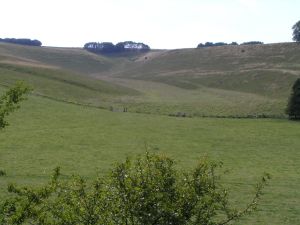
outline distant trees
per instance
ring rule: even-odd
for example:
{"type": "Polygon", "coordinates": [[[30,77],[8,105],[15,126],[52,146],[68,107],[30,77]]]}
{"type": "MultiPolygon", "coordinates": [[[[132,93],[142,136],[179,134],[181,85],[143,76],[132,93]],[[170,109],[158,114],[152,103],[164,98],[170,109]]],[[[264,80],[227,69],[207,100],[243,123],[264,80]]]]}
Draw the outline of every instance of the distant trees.
{"type": "Polygon", "coordinates": [[[104,42],[100,43],[94,42],[89,42],[84,45],[84,49],[85,49],[92,52],[97,53],[110,53],[115,51],[115,45],[113,43],[109,42],[104,42]]]}
{"type": "Polygon", "coordinates": [[[41,46],[42,44],[42,42],[38,40],[24,39],[7,38],[1,39],[3,38],[0,38],[0,42],[10,43],[15,44],[25,45],[34,46],[41,46]]]}
{"type": "Polygon", "coordinates": [[[84,49],[94,53],[100,53],[104,54],[111,53],[133,52],[138,52],[149,51],[150,49],[151,48],[147,45],[143,43],[139,43],[131,41],[127,41],[123,42],[120,42],[115,45],[113,43],[109,42],[100,42],[102,43],[96,42],[89,42],[84,45],[84,49]]]}
{"type": "Polygon", "coordinates": [[[286,112],[291,120],[300,120],[300,78],[298,78],[295,82],[292,88],[292,92],[291,95],[289,99],[288,105],[286,109],[286,112]]]}
{"type": "Polygon", "coordinates": [[[263,42],[259,41],[248,41],[250,42],[245,42],[240,45],[258,45],[265,44],[263,42]]]}
{"type": "Polygon", "coordinates": [[[207,42],[204,44],[202,43],[198,44],[197,48],[210,47],[219,46],[234,45],[239,45],[235,42],[233,42],[229,44],[228,43],[220,42],[212,43],[214,42],[207,42]]]}
{"type": "MultiPolygon", "coordinates": [[[[217,42],[215,43],[211,42],[207,42],[204,44],[202,43],[198,44],[197,48],[209,47],[222,46],[227,46],[227,45],[231,46],[240,45],[236,42],[229,43],[221,42],[217,42]]],[[[242,45],[250,45],[263,44],[263,42],[257,41],[249,41],[251,42],[246,42],[239,44],[242,45]]]]}
{"type": "Polygon", "coordinates": [[[292,30],[293,28],[293,40],[297,42],[300,42],[300,21],[297,22],[297,23],[293,25],[292,30]]]}

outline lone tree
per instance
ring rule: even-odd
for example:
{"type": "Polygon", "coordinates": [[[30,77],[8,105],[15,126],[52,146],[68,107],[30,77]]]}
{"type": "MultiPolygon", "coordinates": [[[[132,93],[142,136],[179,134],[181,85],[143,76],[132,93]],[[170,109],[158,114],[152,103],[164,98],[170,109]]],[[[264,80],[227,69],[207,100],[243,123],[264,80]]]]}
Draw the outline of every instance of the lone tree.
{"type": "Polygon", "coordinates": [[[291,120],[300,120],[300,78],[298,78],[295,82],[292,88],[292,92],[290,97],[286,111],[286,112],[291,120]]]}
{"type": "Polygon", "coordinates": [[[300,42],[300,21],[297,22],[297,23],[293,25],[292,30],[293,28],[293,40],[297,42],[300,42]]]}

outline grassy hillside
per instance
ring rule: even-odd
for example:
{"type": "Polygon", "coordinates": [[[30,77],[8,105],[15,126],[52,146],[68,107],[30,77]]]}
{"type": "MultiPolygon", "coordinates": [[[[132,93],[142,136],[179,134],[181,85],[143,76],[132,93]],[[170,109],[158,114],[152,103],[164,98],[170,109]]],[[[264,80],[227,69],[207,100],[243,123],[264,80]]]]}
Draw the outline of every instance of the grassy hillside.
{"type": "Polygon", "coordinates": [[[202,86],[253,93],[262,95],[284,97],[289,89],[287,87],[295,78],[300,76],[300,45],[293,43],[287,43],[285,44],[259,45],[245,46],[229,46],[215,47],[196,49],[185,49],[168,51],[143,60],[143,63],[138,62],[133,66],[118,76],[127,78],[130,77],[141,79],[163,82],[188,89],[195,89],[200,86],[202,86]],[[283,82],[286,82],[284,86],[283,82]]]}
{"type": "Polygon", "coordinates": [[[157,111],[173,112],[180,111],[195,115],[211,115],[215,116],[226,115],[255,115],[260,114],[282,116],[285,108],[292,84],[300,75],[300,45],[293,43],[285,43],[281,44],[242,46],[229,46],[194,49],[185,49],[166,51],[151,52],[139,58],[121,71],[111,75],[118,77],[117,81],[125,83],[130,87],[135,87],[135,80],[153,81],[151,91],[144,91],[145,95],[149,96],[154,93],[161,99],[165,99],[166,107],[157,106],[151,102],[144,101],[143,103],[147,109],[152,108],[157,111]],[[154,83],[163,83],[173,87],[178,87],[176,93],[182,93],[179,95],[173,94],[173,100],[177,105],[171,104],[169,92],[167,86],[160,90],[161,85],[153,85],[154,83]]]}
{"type": "Polygon", "coordinates": [[[40,67],[36,67],[12,64],[6,64],[0,63],[0,85],[5,86],[9,86],[18,81],[22,81],[34,88],[34,94],[39,95],[58,100],[71,102],[81,104],[86,104],[95,106],[108,108],[114,100],[114,98],[118,98],[121,96],[130,96],[139,95],[138,91],[104,81],[93,79],[89,77],[85,77],[76,73],[58,69],[40,67]]]}
{"type": "Polygon", "coordinates": [[[253,189],[253,185],[264,171],[271,173],[273,178],[267,188],[258,212],[251,217],[238,223],[245,225],[251,224],[262,225],[268,224],[281,225],[297,224],[299,218],[300,210],[298,201],[300,184],[298,179],[300,162],[299,147],[300,124],[284,120],[250,120],[246,119],[240,120],[200,118],[178,118],[155,115],[151,115],[128,113],[115,113],[104,110],[68,104],[34,96],[30,96],[28,101],[22,103],[21,109],[9,118],[10,126],[0,132],[0,161],[1,169],[5,169],[8,175],[0,179],[0,195],[3,199],[6,195],[5,189],[8,183],[31,184],[38,185],[47,181],[52,169],[57,166],[61,166],[63,173],[67,177],[74,173],[90,178],[95,177],[98,172],[103,173],[112,167],[113,162],[123,160],[126,155],[145,152],[145,146],[156,152],[163,152],[177,159],[180,167],[187,169],[194,165],[201,156],[207,155],[214,160],[223,160],[225,169],[230,171],[226,174],[225,185],[231,187],[235,205],[243,204],[249,200],[253,189]]]}
{"type": "Polygon", "coordinates": [[[0,43],[0,60],[6,63],[17,64],[40,67],[53,67],[68,70],[74,71],[85,74],[107,70],[111,68],[114,64],[110,60],[104,57],[98,56],[78,48],[65,48],[43,47],[36,47],[17,45],[12,44],[0,43]]]}
{"type": "Polygon", "coordinates": [[[36,74],[35,78],[42,82],[32,82],[35,89],[48,96],[81,103],[121,110],[126,106],[130,112],[138,112],[170,115],[183,113],[194,116],[234,116],[263,115],[279,117],[283,117],[292,84],[300,75],[300,46],[293,43],[245,46],[227,46],[196,49],[166,50],[156,50],[141,54],[119,55],[96,55],[77,48],[70,48],[30,47],[0,43],[0,61],[1,65],[0,82],[7,83],[19,77],[26,78],[30,69],[36,74]],[[54,84],[53,78],[51,86],[44,78],[40,80],[44,73],[56,74],[56,84],[60,76],[59,85],[54,84]],[[8,65],[18,68],[18,74],[14,76],[8,75],[7,70],[8,65]],[[21,77],[20,68],[27,71],[27,75],[21,77]],[[96,93],[88,91],[82,87],[91,87],[96,93]],[[41,70],[37,74],[35,70],[41,70]],[[78,81],[72,83],[73,79],[78,81]]]}

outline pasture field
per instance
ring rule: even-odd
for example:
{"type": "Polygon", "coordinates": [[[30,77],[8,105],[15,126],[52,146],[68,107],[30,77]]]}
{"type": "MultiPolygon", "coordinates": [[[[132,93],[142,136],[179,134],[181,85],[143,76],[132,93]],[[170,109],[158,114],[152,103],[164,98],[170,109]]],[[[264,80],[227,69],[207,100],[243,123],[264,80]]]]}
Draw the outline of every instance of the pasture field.
{"type": "Polygon", "coordinates": [[[8,174],[0,178],[1,186],[0,195],[2,199],[7,196],[6,187],[9,183],[28,184],[38,185],[47,182],[53,168],[60,165],[66,178],[74,174],[79,174],[89,179],[93,178],[99,173],[103,174],[111,168],[115,162],[124,160],[126,156],[141,153],[147,150],[163,153],[175,158],[180,168],[188,169],[195,165],[200,157],[207,156],[211,159],[224,162],[224,170],[228,170],[224,177],[223,183],[232,189],[233,204],[242,205],[250,199],[254,184],[265,171],[272,175],[272,179],[267,187],[258,211],[253,216],[241,221],[240,224],[256,224],[263,225],[268,224],[285,225],[296,224],[299,220],[300,209],[299,204],[300,190],[299,172],[300,158],[299,147],[300,123],[292,122],[282,119],[224,119],[202,118],[179,118],[157,115],[113,112],[90,107],[64,103],[37,96],[29,96],[29,100],[23,103],[21,109],[8,118],[11,125],[0,133],[0,165],[8,174]]]}

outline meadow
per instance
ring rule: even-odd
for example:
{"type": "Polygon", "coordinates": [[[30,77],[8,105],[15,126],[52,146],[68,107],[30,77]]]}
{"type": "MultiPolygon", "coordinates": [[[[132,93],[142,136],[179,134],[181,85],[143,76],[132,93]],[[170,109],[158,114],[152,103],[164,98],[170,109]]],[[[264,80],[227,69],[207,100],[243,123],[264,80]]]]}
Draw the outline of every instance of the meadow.
{"type": "MultiPolygon", "coordinates": [[[[125,157],[150,151],[168,155],[176,159],[179,168],[186,169],[192,168],[202,156],[206,156],[215,161],[222,161],[224,165],[223,184],[230,189],[234,205],[241,206],[249,201],[255,185],[264,172],[270,173],[272,178],[266,189],[258,210],[255,214],[240,221],[239,225],[258,224],[290,225],[298,223],[300,211],[300,183],[299,178],[300,166],[300,124],[283,118],[291,82],[299,76],[296,51],[293,46],[284,45],[280,51],[288,58],[276,72],[266,75],[255,72],[242,76],[237,67],[235,73],[226,73],[225,63],[221,68],[214,69],[225,71],[218,80],[214,73],[209,80],[209,62],[202,65],[207,74],[200,77],[201,71],[194,78],[188,77],[186,81],[188,85],[182,85],[184,73],[180,68],[175,68],[179,75],[174,75],[172,79],[167,79],[170,74],[161,75],[177,60],[186,57],[174,55],[191,54],[195,58],[200,57],[203,52],[190,53],[195,50],[157,51],[147,53],[148,62],[144,62],[146,56],[114,56],[106,57],[93,55],[77,49],[36,48],[0,44],[0,90],[3,91],[17,80],[23,80],[34,88],[33,92],[21,106],[20,110],[9,117],[10,126],[0,132],[0,169],[6,170],[7,175],[0,178],[0,199],[8,198],[6,188],[9,183],[39,185],[47,182],[52,171],[57,166],[61,167],[64,178],[68,179],[73,174],[78,174],[91,180],[98,174],[105,174],[117,162],[123,161],[125,157]],[[214,118],[216,116],[249,115],[266,114],[275,118],[261,119],[248,119],[214,118]],[[167,114],[179,112],[188,112],[192,117],[172,117],[167,114]],[[251,78],[255,80],[247,86],[242,82],[251,78]],[[129,113],[122,113],[123,107],[128,107],[129,113]],[[157,57],[167,57],[162,64],[157,57]],[[266,87],[271,87],[276,91],[270,92],[266,91],[266,87]],[[80,64],[72,61],[72,57],[79,60],[80,64]],[[109,111],[110,106],[120,110],[109,111]],[[145,77],[147,73],[152,74],[151,78],[145,77]],[[280,73],[284,67],[287,72],[280,73]],[[162,70],[161,65],[166,65],[162,70]]],[[[204,53],[216,58],[228,55],[227,49],[218,48],[204,53]]],[[[274,66],[277,62],[268,57],[263,67],[274,66]]],[[[259,54],[260,49],[255,50],[249,48],[250,58],[254,60],[253,54],[259,54]]],[[[197,61],[189,65],[196,68],[200,67],[197,61]]],[[[276,55],[272,48],[265,52],[276,55]]],[[[267,71],[261,67],[259,71],[267,71]]]]}
{"type": "Polygon", "coordinates": [[[226,186],[230,187],[236,204],[241,205],[249,200],[255,183],[264,172],[272,174],[272,180],[266,189],[258,212],[240,224],[296,224],[299,218],[299,191],[300,185],[298,177],[299,173],[300,154],[298,150],[300,130],[298,123],[277,119],[222,119],[200,118],[176,118],[164,116],[127,113],[115,113],[104,110],[64,103],[38,97],[30,96],[29,101],[23,103],[21,110],[9,118],[11,125],[1,132],[0,138],[1,152],[0,166],[7,172],[7,176],[1,177],[1,195],[3,199],[7,195],[6,187],[9,183],[28,184],[38,185],[47,182],[53,168],[60,165],[64,175],[68,177],[74,174],[79,174],[89,179],[93,178],[99,173],[106,173],[116,162],[124,160],[126,156],[145,152],[146,150],[163,153],[173,157],[178,161],[178,166],[187,169],[195,165],[200,157],[207,156],[213,160],[224,162],[224,169],[229,171],[224,175],[224,182],[226,186]]]}

